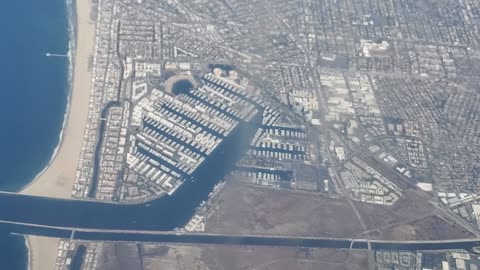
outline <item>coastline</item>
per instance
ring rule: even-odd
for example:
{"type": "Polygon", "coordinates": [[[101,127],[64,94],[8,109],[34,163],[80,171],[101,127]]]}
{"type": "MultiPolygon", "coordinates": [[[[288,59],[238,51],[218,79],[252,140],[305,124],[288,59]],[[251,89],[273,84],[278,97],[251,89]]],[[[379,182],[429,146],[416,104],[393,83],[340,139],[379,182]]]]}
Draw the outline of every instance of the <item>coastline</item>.
{"type": "Polygon", "coordinates": [[[68,48],[68,84],[69,92],[67,97],[67,101],[63,118],[62,127],[58,138],[58,142],[46,166],[25,185],[21,187],[19,193],[29,194],[27,191],[23,192],[23,191],[28,189],[38,178],[44,174],[54,161],[63,143],[64,139],[64,132],[69,118],[70,112],[70,108],[72,99],[73,81],[73,72],[75,61],[76,46],[77,36],[77,27],[76,0],[66,0],[66,11],[68,19],[68,31],[69,35],[68,48]]]}
{"type": "Polygon", "coordinates": [[[55,238],[51,238],[38,236],[25,236],[25,241],[27,246],[28,252],[28,270],[54,270],[55,266],[57,255],[59,239],[55,238]]]}
{"type": "MultiPolygon", "coordinates": [[[[29,195],[43,196],[57,198],[70,198],[80,155],[87,121],[92,77],[92,72],[89,68],[89,58],[94,56],[95,40],[95,22],[91,21],[90,15],[93,6],[90,0],[67,0],[67,14],[69,21],[70,42],[69,47],[70,66],[69,83],[70,91],[65,111],[63,125],[58,144],[48,164],[28,185],[24,186],[19,193],[29,195]]],[[[59,239],[34,236],[27,236],[26,241],[29,259],[28,270],[43,270],[54,269],[57,255],[59,239]]]]}
{"type": "Polygon", "coordinates": [[[31,259],[32,259],[31,254],[32,252],[31,251],[30,244],[28,236],[24,236],[25,245],[27,250],[27,256],[28,260],[27,265],[27,270],[31,270],[31,264],[32,266],[31,259]]]}
{"type": "Polygon", "coordinates": [[[71,90],[67,104],[63,128],[60,134],[60,138],[59,143],[52,156],[51,160],[44,170],[29,184],[20,191],[21,194],[44,196],[58,198],[70,198],[81,150],[88,113],[88,108],[91,83],[91,70],[89,70],[89,59],[94,53],[95,24],[90,19],[90,15],[92,4],[88,1],[76,1],[73,3],[76,16],[76,26],[77,30],[70,36],[76,38],[75,42],[76,46],[70,46],[70,53],[73,58],[73,73],[70,86],[71,90]]]}

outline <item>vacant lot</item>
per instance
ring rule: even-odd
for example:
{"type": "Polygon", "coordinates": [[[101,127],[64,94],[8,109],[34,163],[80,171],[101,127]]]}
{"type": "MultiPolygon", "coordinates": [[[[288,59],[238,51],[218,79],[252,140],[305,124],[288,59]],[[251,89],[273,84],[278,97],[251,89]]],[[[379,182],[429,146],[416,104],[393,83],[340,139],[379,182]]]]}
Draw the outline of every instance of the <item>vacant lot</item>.
{"type": "MultiPolygon", "coordinates": [[[[353,211],[346,200],[329,198],[318,194],[285,190],[277,190],[233,181],[226,184],[222,198],[219,202],[216,209],[207,221],[207,231],[221,233],[246,234],[264,234],[331,237],[348,238],[361,238],[366,237],[353,211]]],[[[427,202],[428,197],[419,191],[411,189],[406,189],[401,199],[392,206],[384,206],[354,202],[355,206],[365,222],[368,229],[368,237],[378,239],[411,240],[466,238],[471,236],[471,234],[439,217],[434,207],[427,202]]]]}
{"type": "Polygon", "coordinates": [[[433,215],[435,210],[433,206],[429,204],[424,195],[419,191],[411,189],[405,189],[401,198],[392,206],[387,206],[368,204],[358,202],[354,203],[358,211],[365,221],[366,225],[369,230],[376,229],[388,225],[397,225],[407,223],[415,220],[421,218],[433,215]]]}
{"type": "Polygon", "coordinates": [[[234,270],[245,269],[268,270],[266,269],[285,270],[290,270],[294,269],[303,270],[323,269],[336,270],[368,270],[368,261],[367,252],[363,251],[353,251],[353,252],[341,250],[321,249],[272,248],[270,247],[254,247],[256,248],[208,246],[210,247],[203,249],[202,258],[203,262],[210,262],[209,266],[211,270],[229,269],[234,270]]]}
{"type": "Polygon", "coordinates": [[[248,269],[265,270],[269,269],[282,270],[290,270],[294,269],[303,270],[323,269],[336,270],[368,270],[368,260],[366,251],[357,251],[322,249],[303,249],[291,248],[228,246],[206,245],[166,245],[148,244],[139,246],[127,244],[103,244],[103,256],[98,269],[160,270],[183,270],[187,269],[222,270],[237,270],[248,269]],[[126,258],[120,258],[124,256],[133,260],[137,263],[123,266],[118,262],[124,262],[126,258]],[[123,252],[117,253],[118,249],[123,252]],[[108,258],[109,262],[104,260],[108,258]]]}
{"type": "Polygon", "coordinates": [[[360,203],[356,202],[355,205],[358,211],[365,221],[367,227],[370,232],[369,236],[373,238],[389,240],[417,240],[465,238],[473,236],[461,228],[452,224],[444,219],[439,217],[435,208],[428,201],[429,197],[417,190],[410,189],[406,189],[400,199],[392,206],[382,206],[360,203]]]}
{"type": "Polygon", "coordinates": [[[463,229],[448,222],[437,216],[432,216],[423,218],[411,223],[392,227],[379,231],[379,238],[389,240],[432,240],[453,239],[474,237],[475,236],[463,229]]]}
{"type": "Polygon", "coordinates": [[[312,193],[280,190],[276,190],[235,182],[226,183],[222,199],[219,203],[216,211],[207,222],[207,230],[211,232],[228,233],[272,234],[306,236],[345,237],[352,237],[363,231],[352,209],[345,200],[333,199],[312,193]]]}
{"type": "Polygon", "coordinates": [[[97,269],[108,270],[141,270],[141,261],[139,255],[138,249],[138,245],[130,243],[102,243],[101,249],[99,246],[99,253],[97,265],[97,269]]]}
{"type": "Polygon", "coordinates": [[[262,247],[210,246],[166,246],[168,252],[162,256],[143,256],[143,265],[145,270],[171,270],[194,269],[223,270],[223,269],[234,270],[248,269],[265,270],[269,269],[282,270],[303,269],[307,270],[316,269],[343,270],[351,269],[354,270],[367,270],[367,253],[362,251],[356,251],[352,252],[339,250],[283,248],[262,247]]]}

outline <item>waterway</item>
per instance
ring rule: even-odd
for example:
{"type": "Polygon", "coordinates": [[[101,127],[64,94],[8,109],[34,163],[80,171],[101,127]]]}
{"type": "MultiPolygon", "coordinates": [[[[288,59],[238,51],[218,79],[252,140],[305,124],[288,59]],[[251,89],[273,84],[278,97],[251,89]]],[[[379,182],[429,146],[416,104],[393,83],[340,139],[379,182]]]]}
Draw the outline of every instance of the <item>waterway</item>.
{"type": "MultiPolygon", "coordinates": [[[[324,248],[335,249],[355,249],[368,250],[368,240],[358,239],[313,238],[309,237],[271,236],[257,235],[242,235],[210,234],[200,233],[194,234],[190,233],[154,232],[145,231],[141,232],[137,231],[116,231],[94,230],[73,230],[66,228],[55,228],[39,227],[35,225],[11,224],[0,223],[0,226],[19,234],[32,234],[53,237],[68,238],[76,240],[99,241],[119,241],[153,243],[205,244],[255,246],[296,247],[324,248]]],[[[479,239],[460,239],[452,241],[397,241],[381,241],[371,240],[370,245],[373,250],[401,250],[416,251],[420,250],[424,251],[441,250],[465,250],[477,254],[475,248],[480,245],[479,239]]],[[[82,256],[81,250],[76,254],[82,256]]]]}
{"type": "Polygon", "coordinates": [[[86,252],[86,246],[82,245],[79,245],[77,249],[72,261],[71,268],[69,269],[74,270],[81,270],[82,265],[84,260],[84,256],[86,252]]]}
{"type": "Polygon", "coordinates": [[[192,175],[192,179],[186,180],[172,196],[164,196],[158,199],[140,204],[127,204],[127,205],[78,200],[64,200],[4,193],[0,193],[0,205],[8,205],[16,207],[2,208],[0,212],[0,220],[66,227],[142,230],[160,230],[167,231],[184,225],[193,214],[196,208],[203,201],[207,199],[214,186],[228,174],[234,167],[235,162],[244,154],[256,130],[257,124],[261,119],[261,111],[252,124],[241,123],[234,130],[210,156],[192,175]]]}
{"type": "Polygon", "coordinates": [[[172,89],[173,94],[178,95],[182,93],[188,93],[193,88],[193,84],[188,80],[180,80],[176,82],[173,84],[172,89]]]}
{"type": "MultiPolygon", "coordinates": [[[[66,0],[17,0],[5,2],[0,10],[1,36],[0,49],[3,63],[0,67],[0,78],[2,82],[0,94],[0,120],[3,132],[0,132],[0,190],[16,191],[29,182],[48,164],[58,145],[68,101],[68,58],[45,57],[46,52],[67,53],[69,37],[66,0]]],[[[240,157],[255,129],[254,125],[238,130],[235,136],[226,139],[225,147],[221,147],[194,175],[194,180],[184,184],[171,196],[165,196],[160,199],[136,205],[123,205],[81,201],[50,199],[4,193],[0,194],[0,220],[6,220],[48,225],[71,227],[142,230],[170,230],[183,225],[192,214],[201,201],[205,200],[215,184],[231,170],[235,160],[240,157]]],[[[0,269],[27,269],[27,254],[23,237],[10,235],[13,226],[0,226],[0,269]]],[[[85,234],[83,238],[98,239],[107,239],[114,236],[106,234],[85,234]]],[[[55,231],[55,236],[70,237],[70,231],[55,231]]],[[[199,243],[213,240],[197,238],[188,240],[199,243]]],[[[240,238],[243,244],[254,243],[248,238],[240,238]]],[[[225,243],[229,238],[217,238],[218,243],[225,243]]],[[[32,229],[31,233],[41,234],[42,230],[32,229]]],[[[346,243],[338,242],[343,247],[346,243]]],[[[271,242],[264,244],[276,244],[271,242]]]]}
{"type": "MultiPolygon", "coordinates": [[[[48,52],[65,54],[69,48],[69,38],[66,0],[51,0],[47,1],[29,0],[16,0],[14,1],[3,1],[0,10],[0,35],[2,39],[0,46],[2,61],[0,68],[0,122],[2,126],[0,134],[0,190],[16,191],[29,182],[48,164],[58,144],[69,94],[68,79],[68,58],[54,58],[44,56],[48,52]]],[[[0,229],[0,269],[9,269],[14,270],[27,268],[27,251],[23,237],[13,236],[0,229]]],[[[8,207],[2,204],[2,208],[8,207]]]]}

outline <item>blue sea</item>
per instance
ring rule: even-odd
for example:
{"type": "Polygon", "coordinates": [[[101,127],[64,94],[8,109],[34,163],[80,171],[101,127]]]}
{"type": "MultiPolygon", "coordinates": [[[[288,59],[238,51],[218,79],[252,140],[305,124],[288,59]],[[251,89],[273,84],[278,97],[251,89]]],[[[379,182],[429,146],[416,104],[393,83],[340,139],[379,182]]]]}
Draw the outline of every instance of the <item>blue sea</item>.
{"type": "MultiPolygon", "coordinates": [[[[66,0],[50,0],[46,1],[30,0],[16,0],[12,1],[2,1],[0,13],[0,116],[0,190],[17,191],[34,179],[48,164],[59,142],[68,100],[69,88],[69,62],[67,58],[45,57],[47,52],[66,54],[69,49],[69,24],[66,0]]],[[[28,254],[23,237],[16,236],[0,231],[0,269],[28,269],[28,254]]],[[[8,204],[0,207],[10,207],[8,204]]]]}

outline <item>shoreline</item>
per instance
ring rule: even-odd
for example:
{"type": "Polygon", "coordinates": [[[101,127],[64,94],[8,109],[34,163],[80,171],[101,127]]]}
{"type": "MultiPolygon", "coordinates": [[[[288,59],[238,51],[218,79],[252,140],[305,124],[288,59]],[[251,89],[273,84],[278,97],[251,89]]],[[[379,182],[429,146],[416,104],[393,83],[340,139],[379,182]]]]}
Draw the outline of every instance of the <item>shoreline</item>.
{"type": "Polygon", "coordinates": [[[19,189],[18,193],[23,193],[23,191],[27,189],[42,176],[53,163],[58,153],[61,148],[64,141],[64,132],[66,128],[70,113],[70,109],[72,100],[73,80],[73,73],[74,69],[76,52],[77,32],[77,18],[76,11],[77,13],[76,4],[77,0],[66,0],[66,12],[68,19],[68,33],[69,37],[68,46],[68,77],[67,86],[69,90],[67,97],[67,101],[65,111],[63,117],[62,126],[59,135],[57,144],[48,162],[45,167],[24,185],[19,189]]]}
{"type": "MultiPolygon", "coordinates": [[[[89,66],[89,59],[94,56],[96,28],[95,23],[90,17],[93,6],[91,0],[80,1],[76,0],[66,0],[66,12],[68,17],[69,43],[68,87],[69,89],[62,127],[59,136],[59,141],[48,163],[43,170],[39,173],[26,185],[21,188],[19,194],[60,198],[71,198],[72,191],[78,164],[81,153],[88,115],[90,94],[92,85],[92,71],[89,66]]],[[[55,268],[59,239],[34,236],[26,236],[25,241],[28,254],[28,270],[46,270],[55,268]]]]}
{"type": "Polygon", "coordinates": [[[24,238],[25,244],[27,251],[27,270],[31,270],[32,262],[32,257],[31,255],[32,253],[28,236],[25,235],[24,238]]]}
{"type": "Polygon", "coordinates": [[[28,184],[21,189],[19,193],[29,195],[36,195],[57,198],[70,198],[72,191],[74,180],[81,151],[87,118],[92,77],[92,72],[89,68],[89,59],[94,53],[95,24],[90,19],[90,15],[92,4],[90,1],[75,1],[67,0],[67,12],[69,15],[69,24],[73,24],[76,20],[77,27],[69,26],[70,39],[75,38],[75,40],[71,40],[69,48],[70,60],[69,85],[70,91],[64,116],[63,127],[59,135],[59,142],[51,157],[49,162],[43,170],[28,184]],[[76,16],[70,16],[70,13],[76,13],[76,16]],[[76,31],[81,29],[81,35],[76,31]]]}
{"type": "Polygon", "coordinates": [[[36,236],[28,235],[30,236],[24,236],[27,249],[28,261],[27,270],[45,270],[54,269],[56,263],[59,239],[55,238],[50,238],[46,237],[36,236]]]}

